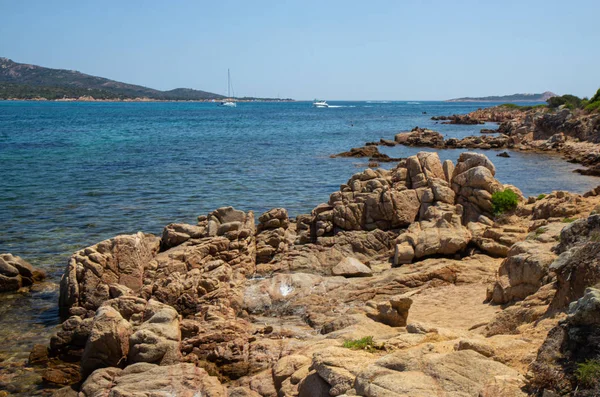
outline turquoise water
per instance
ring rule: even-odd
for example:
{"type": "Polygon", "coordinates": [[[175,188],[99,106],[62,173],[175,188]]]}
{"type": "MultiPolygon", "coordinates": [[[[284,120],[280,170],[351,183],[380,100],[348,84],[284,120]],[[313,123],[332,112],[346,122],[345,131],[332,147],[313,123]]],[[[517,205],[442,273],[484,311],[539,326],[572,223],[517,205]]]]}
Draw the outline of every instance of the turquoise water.
{"type": "MultiPolygon", "coordinates": [[[[160,233],[163,226],[171,222],[194,222],[196,217],[226,204],[260,213],[270,208],[284,206],[293,215],[306,212],[322,202],[354,173],[364,168],[364,159],[331,159],[330,155],[382,138],[392,139],[395,133],[418,126],[436,129],[447,136],[460,137],[479,133],[482,126],[462,126],[437,124],[429,119],[433,115],[462,113],[493,104],[425,102],[402,102],[380,103],[332,101],[330,109],[315,109],[308,103],[240,103],[237,108],[222,108],[210,103],[104,103],[0,102],[0,251],[19,255],[49,272],[51,283],[58,280],[68,257],[73,251],[118,234],[139,231],[160,233]]],[[[577,167],[556,157],[516,153],[510,159],[497,158],[493,151],[488,153],[498,168],[498,177],[502,182],[515,184],[528,196],[559,189],[582,192],[598,184],[598,179],[571,173],[577,167]]],[[[20,300],[3,299],[13,303],[0,308],[0,327],[6,326],[9,316],[15,323],[47,327],[56,323],[56,290],[51,285],[20,300]]],[[[396,147],[380,149],[396,157],[411,155],[422,149],[396,147]]],[[[440,152],[441,157],[455,160],[462,150],[440,152]]],[[[13,342],[0,342],[0,353],[15,349],[13,342]]]]}
{"type": "MultiPolygon", "coordinates": [[[[175,221],[194,222],[196,216],[226,204],[258,212],[279,206],[285,207],[294,215],[305,212],[322,202],[364,164],[364,159],[330,159],[330,155],[383,137],[391,139],[396,132],[417,126],[434,128],[446,135],[460,137],[477,133],[483,126],[461,126],[437,124],[429,119],[433,115],[464,113],[489,104],[428,102],[406,103],[331,102],[334,108],[316,109],[305,103],[242,103],[235,109],[218,107],[211,103],[84,103],[0,102],[0,223],[0,250],[20,255],[58,276],[68,255],[74,250],[121,233],[142,231],[159,233],[164,225],[175,221]]],[[[501,181],[518,185],[529,196],[561,188],[581,192],[596,184],[596,179],[571,173],[574,166],[554,157],[526,154],[517,154],[509,159],[493,157],[501,181]]],[[[404,157],[423,149],[397,147],[380,149],[397,157],[404,157]]],[[[462,150],[440,152],[441,157],[455,159],[462,150]]]]}

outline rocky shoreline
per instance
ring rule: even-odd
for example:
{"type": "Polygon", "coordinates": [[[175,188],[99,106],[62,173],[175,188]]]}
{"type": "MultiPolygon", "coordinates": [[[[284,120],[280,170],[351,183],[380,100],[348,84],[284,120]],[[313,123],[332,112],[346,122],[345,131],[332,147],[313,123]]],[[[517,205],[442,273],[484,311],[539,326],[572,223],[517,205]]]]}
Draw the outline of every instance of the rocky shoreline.
{"type": "MultiPolygon", "coordinates": [[[[456,163],[440,160],[436,153],[422,152],[399,162],[392,170],[368,169],[356,174],[324,203],[292,220],[284,208],[271,209],[255,219],[254,214],[225,207],[199,217],[196,225],[169,224],[160,236],[141,233],[117,236],[74,253],[67,265],[59,287],[62,324],[47,345],[35,345],[28,364],[45,379],[40,393],[68,396],[128,395],[277,396],[415,396],[431,395],[466,396],[519,396],[569,392],[577,387],[580,395],[593,395],[595,385],[583,386],[576,374],[577,364],[600,353],[594,325],[600,324],[600,291],[592,288],[600,279],[598,247],[600,243],[600,187],[583,195],[559,191],[535,198],[524,198],[518,189],[495,180],[495,165],[484,155],[464,152],[456,163]],[[516,207],[499,214],[494,199],[496,193],[508,191],[516,197],[516,207]]],[[[0,388],[19,392],[19,385],[0,377],[0,388]]]]}
{"type": "Polygon", "coordinates": [[[569,162],[580,164],[586,167],[575,171],[585,175],[600,176],[600,114],[565,108],[556,110],[540,107],[536,107],[526,110],[510,107],[498,106],[493,108],[480,109],[465,115],[459,115],[432,117],[432,120],[443,120],[447,124],[463,124],[468,125],[492,122],[500,124],[496,130],[482,129],[481,133],[486,135],[470,136],[461,139],[455,138],[444,139],[443,135],[433,130],[416,127],[412,131],[396,134],[393,141],[383,139],[379,142],[371,142],[366,145],[390,145],[390,142],[403,145],[441,149],[451,149],[462,148],[486,150],[491,149],[506,149],[544,153],[553,153],[561,155],[569,162]]]}

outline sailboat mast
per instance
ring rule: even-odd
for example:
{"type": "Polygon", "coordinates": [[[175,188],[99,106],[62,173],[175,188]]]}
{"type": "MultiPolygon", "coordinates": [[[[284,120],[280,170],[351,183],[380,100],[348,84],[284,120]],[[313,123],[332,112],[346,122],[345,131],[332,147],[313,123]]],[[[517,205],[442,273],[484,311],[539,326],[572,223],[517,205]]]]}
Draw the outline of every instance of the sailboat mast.
{"type": "Polygon", "coordinates": [[[230,71],[228,67],[228,99],[230,96],[230,71]]]}

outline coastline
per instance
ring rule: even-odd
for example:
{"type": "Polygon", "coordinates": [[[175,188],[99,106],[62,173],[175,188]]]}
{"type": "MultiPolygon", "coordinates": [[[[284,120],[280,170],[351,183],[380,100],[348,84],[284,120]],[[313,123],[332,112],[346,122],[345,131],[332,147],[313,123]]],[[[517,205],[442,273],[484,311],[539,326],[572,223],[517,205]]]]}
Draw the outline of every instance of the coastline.
{"type": "MultiPolygon", "coordinates": [[[[545,336],[564,316],[544,314],[553,303],[566,310],[552,299],[570,288],[567,280],[553,284],[549,264],[557,257],[551,250],[565,226],[565,215],[581,226],[600,203],[599,188],[583,196],[560,191],[528,201],[514,188],[494,179],[494,164],[483,155],[465,153],[455,162],[441,162],[435,153],[423,152],[402,161],[392,171],[367,169],[352,176],[327,202],[292,220],[284,208],[275,208],[258,216],[226,206],[199,217],[197,224],[168,224],[160,237],[142,233],[118,236],[73,253],[61,281],[60,305],[64,321],[48,346],[35,345],[28,361],[46,382],[44,387],[67,385],[60,396],[80,390],[87,396],[94,390],[109,390],[117,385],[102,381],[109,374],[121,390],[140,389],[151,390],[166,382],[182,394],[189,389],[180,379],[189,378],[208,396],[317,396],[332,389],[369,397],[368,388],[386,382],[386,376],[398,377],[404,385],[427,363],[429,369],[417,377],[422,387],[438,390],[440,386],[427,380],[446,375],[448,390],[465,387],[460,379],[468,378],[477,390],[492,390],[519,395],[531,356],[544,347],[545,336]],[[491,214],[490,193],[512,188],[519,196],[519,204],[506,218],[491,214]],[[416,360],[416,367],[383,375],[379,362],[408,360],[416,360]],[[346,347],[347,341],[360,340],[370,334],[369,349],[346,347]],[[542,273],[511,272],[513,266],[542,267],[542,273]],[[450,362],[466,369],[458,378],[444,369],[450,362]],[[496,375],[511,380],[499,389],[489,384],[496,375]],[[506,327],[516,320],[520,331],[506,327]],[[502,309],[495,305],[511,302],[513,306],[502,309]],[[443,313],[462,312],[460,319],[443,313]],[[493,277],[508,272],[506,280],[493,277]],[[128,381],[131,371],[140,375],[128,381]],[[534,308],[536,315],[524,316],[534,308]]],[[[562,243],[578,246],[563,236],[562,243]]],[[[537,360],[534,365],[554,365],[537,360]]]]}
{"type": "MultiPolygon", "coordinates": [[[[146,98],[106,99],[98,99],[90,97],[81,97],[77,98],[68,98],[56,99],[36,98],[26,99],[10,98],[6,99],[0,98],[0,101],[10,101],[15,102],[19,101],[34,102],[160,102],[158,103],[181,102],[218,103],[221,100],[165,100],[146,98]]],[[[290,99],[264,99],[266,100],[258,99],[248,100],[236,99],[236,102],[248,103],[261,102],[271,103],[286,102],[297,102],[296,100],[290,99]]]]}
{"type": "Polygon", "coordinates": [[[440,149],[476,149],[480,150],[503,149],[544,154],[557,154],[570,163],[583,164],[585,168],[575,171],[585,175],[600,176],[600,143],[597,138],[600,134],[600,114],[589,114],[582,111],[572,111],[566,108],[553,111],[545,109],[508,109],[502,106],[476,110],[465,115],[433,116],[431,120],[440,120],[443,124],[474,125],[493,122],[499,126],[496,130],[485,128],[481,130],[481,135],[446,139],[437,131],[415,127],[413,130],[396,134],[393,140],[382,138],[378,141],[366,143],[363,148],[355,148],[350,152],[334,155],[341,157],[371,157],[370,161],[377,162],[377,156],[383,156],[386,162],[385,155],[380,154],[376,148],[368,146],[389,146],[402,145],[440,149]],[[376,157],[371,155],[376,151],[376,157]]]}
{"type": "MultiPolygon", "coordinates": [[[[568,281],[560,280],[571,268],[555,274],[550,265],[556,256],[552,248],[561,240],[574,249],[572,254],[590,249],[579,236],[567,239],[561,230],[573,222],[580,227],[600,203],[596,188],[583,196],[562,191],[526,200],[516,189],[496,179],[493,161],[481,155],[462,154],[457,161],[441,162],[435,153],[421,153],[399,161],[392,170],[371,169],[356,173],[328,201],[292,219],[285,209],[275,208],[260,215],[257,222],[252,211],[239,211],[227,206],[198,217],[197,224],[167,224],[160,236],[144,234],[121,235],[74,252],[64,271],[59,303],[66,317],[49,343],[39,344],[31,351],[28,367],[11,366],[11,376],[20,379],[20,370],[47,391],[67,384],[62,395],[81,390],[109,390],[115,384],[103,383],[102,378],[122,379],[121,388],[135,387],[125,381],[133,373],[141,374],[134,380],[145,391],[159,387],[163,381],[175,386],[182,393],[187,390],[180,380],[187,375],[207,396],[328,396],[331,390],[371,396],[366,390],[386,384],[387,376],[402,380],[392,384],[398,388],[419,382],[434,391],[440,387],[434,380],[441,376],[449,377],[448,390],[468,387],[444,369],[448,365],[469,368],[462,376],[473,381],[478,392],[519,394],[522,387],[533,387],[533,381],[526,379],[531,358],[545,345],[545,336],[565,317],[565,302],[554,304],[556,296],[569,289],[568,281]],[[519,196],[519,206],[506,216],[497,216],[492,211],[492,193],[513,188],[519,196]],[[345,345],[372,336],[365,348],[354,349],[345,345]],[[408,359],[419,364],[406,371],[393,369],[408,359]],[[552,304],[560,306],[558,316],[548,314],[552,304]],[[506,380],[502,385],[493,385],[497,375],[506,380]],[[109,342],[109,358],[102,354],[109,342]],[[390,370],[382,362],[396,363],[390,370]]],[[[569,303],[584,294],[568,295],[569,303]]]]}

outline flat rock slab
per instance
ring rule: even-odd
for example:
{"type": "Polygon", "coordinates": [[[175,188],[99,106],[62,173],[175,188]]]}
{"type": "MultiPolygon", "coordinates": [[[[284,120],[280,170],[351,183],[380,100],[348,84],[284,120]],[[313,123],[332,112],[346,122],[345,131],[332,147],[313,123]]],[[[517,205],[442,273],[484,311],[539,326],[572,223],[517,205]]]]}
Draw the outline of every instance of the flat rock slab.
{"type": "Polygon", "coordinates": [[[335,276],[354,277],[367,277],[372,276],[372,270],[358,259],[350,257],[346,257],[339,262],[332,270],[332,274],[335,276]]]}

